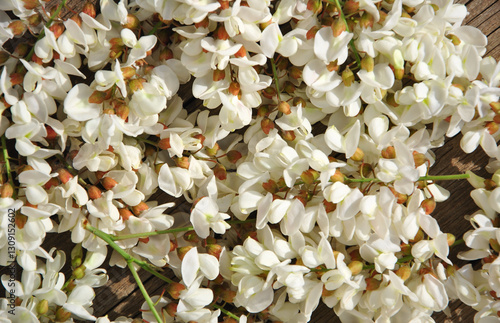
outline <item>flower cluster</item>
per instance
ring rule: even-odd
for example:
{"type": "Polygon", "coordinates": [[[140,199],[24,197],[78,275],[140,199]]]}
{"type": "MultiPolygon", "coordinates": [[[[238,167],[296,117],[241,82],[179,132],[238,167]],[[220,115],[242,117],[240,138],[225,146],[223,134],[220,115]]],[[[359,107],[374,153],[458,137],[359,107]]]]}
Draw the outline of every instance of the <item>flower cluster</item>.
{"type": "MultiPolygon", "coordinates": [[[[467,13],[465,7],[448,0],[383,0],[379,1],[333,0],[239,0],[113,1],[87,2],[79,13],[66,8],[66,0],[58,1],[50,13],[41,2],[9,0],[0,5],[0,65],[0,132],[4,157],[0,193],[0,266],[11,264],[6,250],[9,209],[15,210],[16,261],[23,269],[21,280],[14,283],[18,317],[11,315],[5,298],[0,301],[0,318],[11,322],[71,322],[76,319],[111,322],[107,317],[95,317],[91,306],[95,289],[108,281],[105,269],[98,268],[112,249],[109,264],[129,268],[144,295],[143,320],[150,322],[259,322],[263,321],[308,322],[321,300],[344,322],[432,321],[433,312],[446,311],[450,300],[458,299],[476,310],[475,322],[492,322],[500,319],[500,153],[500,64],[490,57],[483,59],[488,39],[476,28],[461,25],[467,13]],[[481,210],[468,217],[474,229],[459,239],[441,229],[431,212],[450,194],[435,181],[468,178],[474,189],[470,194],[481,210]],[[435,157],[432,150],[460,132],[463,152],[472,153],[479,145],[491,159],[487,168],[492,178],[482,178],[472,174],[429,176],[435,157]],[[61,251],[43,249],[45,235],[68,232],[75,246],[71,254],[72,275],[67,278],[60,272],[67,256],[61,251]],[[165,281],[165,293],[150,297],[137,276],[139,266],[165,281]],[[460,268],[448,258],[450,248],[463,241],[471,249],[458,255],[463,260],[483,260],[480,270],[469,264],[460,268]],[[158,204],[153,195],[161,191],[174,202],[158,204]],[[172,268],[174,280],[160,273],[162,267],[172,268]]],[[[122,316],[113,322],[133,322],[122,316]]]]}

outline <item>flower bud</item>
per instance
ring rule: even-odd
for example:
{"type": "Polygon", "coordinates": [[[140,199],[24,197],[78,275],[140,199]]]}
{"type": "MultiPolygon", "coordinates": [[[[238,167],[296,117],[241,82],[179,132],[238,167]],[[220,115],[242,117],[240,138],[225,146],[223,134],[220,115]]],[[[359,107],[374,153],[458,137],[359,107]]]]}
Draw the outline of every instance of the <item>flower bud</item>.
{"type": "Polygon", "coordinates": [[[181,168],[188,169],[190,164],[189,159],[188,157],[184,156],[177,158],[174,160],[177,166],[181,168]]]}
{"type": "Polygon", "coordinates": [[[319,31],[319,27],[317,26],[313,26],[313,27],[309,29],[306,33],[306,39],[309,40],[315,37],[316,33],[319,31]]]}
{"type": "Polygon", "coordinates": [[[331,182],[336,183],[334,182],[339,182],[343,183],[345,181],[345,177],[343,173],[338,169],[336,169],[334,175],[331,176],[330,179],[331,182]]]}
{"type": "Polygon", "coordinates": [[[319,0],[308,0],[307,5],[307,10],[309,10],[313,12],[314,14],[319,13],[322,9],[322,2],[319,0]]]}
{"type": "Polygon", "coordinates": [[[361,63],[361,68],[364,69],[369,72],[373,71],[374,67],[374,60],[371,56],[367,55],[366,55],[362,58],[361,63]]]}
{"type": "Polygon", "coordinates": [[[210,244],[206,246],[207,252],[210,255],[215,256],[218,260],[220,257],[220,253],[221,255],[222,249],[223,249],[221,245],[217,244],[210,244]]]}
{"type": "Polygon", "coordinates": [[[424,210],[426,214],[431,214],[434,210],[436,206],[436,202],[435,201],[433,197],[426,199],[421,202],[421,206],[424,210]]]}
{"type": "Polygon", "coordinates": [[[242,47],[233,55],[238,58],[245,57],[247,56],[247,52],[244,46],[240,46],[242,47]]]}
{"type": "Polygon", "coordinates": [[[261,93],[265,98],[270,99],[272,99],[275,95],[276,97],[276,91],[274,87],[268,87],[263,90],[262,91],[261,93]]]}
{"type": "Polygon", "coordinates": [[[424,154],[420,153],[416,152],[418,151],[413,151],[413,157],[415,165],[415,167],[418,167],[424,164],[427,160],[426,156],[424,154]]]}
{"type": "Polygon", "coordinates": [[[83,6],[82,11],[82,12],[88,15],[93,18],[97,17],[96,16],[96,9],[93,3],[92,2],[88,2],[83,6]]]}
{"type": "Polygon", "coordinates": [[[219,81],[224,80],[225,76],[225,70],[223,70],[215,69],[213,72],[213,78],[212,78],[214,82],[218,82],[219,81]]]}
{"type": "Polygon", "coordinates": [[[196,28],[208,28],[210,23],[210,21],[206,16],[203,20],[194,24],[196,28]]]}
{"type": "Polygon", "coordinates": [[[14,188],[12,186],[9,182],[5,182],[1,187],[0,192],[0,197],[3,198],[8,198],[12,197],[14,192],[14,188]]]}
{"type": "Polygon", "coordinates": [[[281,137],[286,141],[290,141],[291,142],[295,140],[296,138],[296,136],[293,130],[286,130],[288,131],[284,131],[281,133],[281,137]]]}
{"type": "Polygon", "coordinates": [[[62,168],[58,170],[58,177],[60,181],[64,184],[65,184],[74,177],[67,169],[62,168]]]}
{"type": "Polygon", "coordinates": [[[354,73],[350,70],[351,69],[347,66],[342,73],[342,80],[344,85],[348,87],[350,87],[355,80],[354,73]]]}
{"type": "Polygon", "coordinates": [[[20,36],[24,34],[27,29],[27,27],[25,23],[23,21],[19,20],[14,20],[16,21],[12,21],[8,26],[8,27],[12,32],[14,36],[20,36]]]}
{"type": "Polygon", "coordinates": [[[194,243],[198,243],[199,242],[199,238],[194,230],[190,230],[190,231],[185,232],[183,236],[184,240],[190,242],[194,243]]]}
{"type": "Polygon", "coordinates": [[[422,230],[423,229],[419,229],[414,238],[409,240],[410,243],[416,243],[420,241],[424,238],[424,234],[422,230]]]}
{"type": "Polygon", "coordinates": [[[373,170],[373,168],[371,164],[365,163],[361,163],[363,164],[360,164],[359,172],[362,177],[368,177],[369,175],[373,170]]]}
{"type": "Polygon", "coordinates": [[[362,161],[364,157],[364,152],[358,147],[355,152],[350,158],[351,160],[356,161],[362,161]]]}
{"type": "Polygon", "coordinates": [[[123,221],[127,221],[131,216],[134,216],[131,211],[125,208],[122,208],[118,209],[120,215],[123,220],[123,221]]]}
{"type": "Polygon", "coordinates": [[[405,194],[397,192],[393,187],[389,187],[389,188],[395,197],[396,197],[397,201],[398,204],[402,204],[406,202],[408,198],[409,197],[405,194]]]}
{"type": "Polygon", "coordinates": [[[348,265],[348,267],[353,275],[358,275],[363,269],[363,263],[359,261],[355,260],[356,261],[351,261],[348,265]]]}
{"type": "Polygon", "coordinates": [[[240,84],[238,82],[232,81],[234,82],[231,82],[228,89],[229,93],[230,93],[235,96],[239,96],[238,95],[240,92],[240,84]]]}
{"type": "Polygon", "coordinates": [[[99,104],[103,102],[107,99],[108,95],[106,92],[95,90],[89,98],[88,101],[90,103],[94,103],[99,104]]]}
{"type": "Polygon", "coordinates": [[[140,20],[134,15],[130,13],[128,13],[126,19],[126,23],[122,26],[125,28],[131,29],[133,30],[139,28],[140,24],[140,20]]]}
{"type": "Polygon", "coordinates": [[[366,285],[366,290],[369,291],[377,290],[380,286],[381,283],[380,280],[378,280],[372,277],[368,277],[370,278],[366,278],[365,280],[367,287],[366,285]]]}
{"type": "Polygon", "coordinates": [[[71,316],[71,312],[67,312],[61,307],[60,307],[56,310],[55,315],[55,321],[58,322],[65,322],[70,319],[71,316]]]}
{"type": "Polygon", "coordinates": [[[274,129],[275,126],[273,121],[270,119],[266,117],[264,117],[261,122],[261,127],[262,129],[265,134],[269,134],[272,129],[274,129]]]}
{"type": "Polygon", "coordinates": [[[227,173],[226,169],[222,164],[218,163],[218,165],[217,163],[213,169],[213,172],[215,177],[220,180],[225,180],[227,177],[227,173]]]}
{"type": "Polygon", "coordinates": [[[26,215],[20,213],[16,213],[15,218],[15,224],[17,228],[22,229],[23,229],[28,219],[26,215]]]}
{"type": "Polygon", "coordinates": [[[498,253],[500,252],[500,244],[498,240],[491,238],[493,239],[489,239],[489,242],[493,250],[498,253]]]}
{"type": "Polygon", "coordinates": [[[97,187],[93,185],[92,185],[87,188],[89,198],[93,200],[100,198],[102,195],[102,194],[101,190],[97,187]]]}
{"type": "Polygon", "coordinates": [[[174,58],[174,57],[173,53],[171,49],[167,47],[165,47],[160,51],[159,58],[161,60],[168,60],[174,58]]]}
{"type": "Polygon", "coordinates": [[[359,8],[359,2],[353,0],[349,0],[345,2],[343,7],[343,11],[345,15],[350,15],[355,13],[358,12],[359,8]]]}
{"type": "Polygon", "coordinates": [[[115,114],[123,120],[127,120],[128,116],[129,116],[130,110],[129,106],[123,103],[119,103],[121,104],[116,104],[114,108],[115,114]]]}
{"type": "Polygon", "coordinates": [[[290,105],[285,101],[280,101],[278,104],[277,109],[278,107],[278,111],[282,112],[282,113],[287,115],[291,113],[290,105]]]}
{"type": "Polygon", "coordinates": [[[336,207],[336,205],[334,203],[330,202],[326,201],[328,200],[323,200],[323,204],[325,208],[326,213],[329,213],[335,211],[336,207]]]}
{"type": "Polygon", "coordinates": [[[411,271],[410,267],[405,265],[406,266],[402,266],[397,270],[396,270],[395,274],[399,277],[404,281],[406,281],[411,275],[411,271]]]}
{"type": "Polygon", "coordinates": [[[161,149],[164,150],[171,148],[170,142],[170,138],[169,137],[161,139],[158,143],[158,147],[161,149]]]}
{"type": "Polygon", "coordinates": [[[455,243],[456,239],[454,235],[450,233],[447,233],[447,240],[448,246],[452,246],[455,243]]]}
{"type": "Polygon", "coordinates": [[[1,50],[0,51],[0,65],[3,65],[10,57],[9,53],[5,51],[1,50]]]}
{"type": "Polygon", "coordinates": [[[238,160],[242,158],[242,154],[238,151],[234,150],[230,150],[232,151],[227,152],[227,158],[230,163],[236,164],[238,160]]]}
{"type": "Polygon", "coordinates": [[[12,86],[17,85],[21,85],[23,83],[24,79],[24,75],[20,73],[13,73],[11,74],[10,75],[10,81],[12,84],[12,86]]]}
{"type": "Polygon", "coordinates": [[[371,14],[366,11],[365,11],[362,16],[360,20],[360,26],[363,28],[373,27],[374,23],[374,18],[371,14]]]}
{"type": "Polygon", "coordinates": [[[299,176],[304,183],[305,184],[310,185],[314,183],[319,177],[319,173],[316,171],[312,169],[310,169],[305,171],[299,176]]]}
{"type": "Polygon", "coordinates": [[[139,79],[134,79],[130,80],[128,84],[132,92],[137,92],[135,91],[143,90],[144,87],[143,84],[146,80],[141,78],[137,78],[139,79]]]}
{"type": "Polygon", "coordinates": [[[290,94],[290,95],[294,93],[296,89],[295,85],[290,82],[291,81],[286,81],[284,85],[284,91],[289,94],[290,94]]]}
{"type": "Polygon", "coordinates": [[[185,247],[181,247],[177,248],[177,254],[180,260],[182,260],[188,251],[194,247],[192,246],[183,246],[185,247]]]}
{"type": "Polygon", "coordinates": [[[499,130],[499,126],[496,122],[492,121],[491,122],[487,122],[485,125],[485,127],[491,135],[495,134],[499,130]]]}
{"type": "Polygon", "coordinates": [[[85,276],[85,272],[86,268],[84,265],[80,265],[80,266],[74,269],[72,275],[74,278],[79,279],[83,278],[85,276]]]}
{"type": "Polygon", "coordinates": [[[137,216],[141,214],[143,212],[149,209],[149,207],[145,202],[141,201],[140,203],[136,205],[131,207],[132,212],[137,216]]]}
{"type": "Polygon", "coordinates": [[[262,183],[262,186],[264,190],[273,194],[278,192],[278,186],[276,182],[274,180],[270,179],[266,182],[262,183]]]}
{"type": "Polygon", "coordinates": [[[289,70],[289,76],[294,79],[296,80],[302,77],[302,71],[299,67],[293,66],[291,66],[289,70]]]}
{"type": "Polygon", "coordinates": [[[47,300],[45,298],[38,303],[36,307],[36,311],[38,315],[43,315],[47,313],[49,308],[49,305],[47,300]]]}
{"type": "Polygon", "coordinates": [[[341,34],[347,30],[347,26],[343,19],[339,18],[333,20],[333,24],[331,26],[333,32],[333,36],[336,37],[340,36],[341,34]]]}
{"type": "Polygon", "coordinates": [[[491,179],[485,179],[484,182],[484,187],[485,189],[490,191],[493,190],[497,187],[497,185],[495,181],[491,179]]]}
{"type": "Polygon", "coordinates": [[[266,22],[260,23],[260,25],[259,25],[261,30],[263,30],[271,24],[273,23],[273,21],[271,18],[270,20],[266,22]]]}
{"type": "Polygon", "coordinates": [[[214,32],[214,37],[217,39],[224,40],[228,40],[230,37],[227,32],[224,26],[225,25],[219,25],[219,26],[214,32]]]}
{"type": "Polygon", "coordinates": [[[177,312],[177,308],[178,304],[174,302],[169,302],[164,308],[168,315],[172,317],[176,317],[175,316],[177,312]]]}
{"type": "Polygon", "coordinates": [[[388,147],[382,150],[381,152],[381,156],[386,159],[392,159],[396,158],[396,154],[395,149],[393,146],[388,146],[388,147]]]}
{"type": "Polygon", "coordinates": [[[77,23],[78,26],[81,27],[83,22],[82,18],[78,14],[74,14],[70,19],[77,23]]]}
{"type": "Polygon", "coordinates": [[[117,181],[110,177],[104,177],[101,179],[101,183],[103,187],[107,190],[111,190],[118,184],[117,181]]]}
{"type": "MultiPolygon", "coordinates": [[[[21,43],[17,45],[14,51],[14,54],[19,57],[25,57],[30,49],[30,47],[25,43],[21,43]]],[[[32,55],[35,56],[35,55],[36,54],[32,55]]]]}
{"type": "Polygon", "coordinates": [[[207,155],[212,156],[216,156],[217,153],[220,149],[219,145],[217,144],[219,143],[215,143],[213,147],[211,148],[205,147],[207,155]]]}
{"type": "Polygon", "coordinates": [[[56,39],[60,37],[65,30],[65,27],[63,23],[54,23],[53,25],[49,27],[49,30],[53,32],[56,39]]]}
{"type": "Polygon", "coordinates": [[[227,0],[218,0],[218,1],[220,5],[220,9],[223,10],[229,9],[229,1],[227,0]]]}
{"type": "Polygon", "coordinates": [[[489,104],[491,108],[496,114],[500,114],[500,101],[496,101],[498,102],[492,102],[489,104]]]}

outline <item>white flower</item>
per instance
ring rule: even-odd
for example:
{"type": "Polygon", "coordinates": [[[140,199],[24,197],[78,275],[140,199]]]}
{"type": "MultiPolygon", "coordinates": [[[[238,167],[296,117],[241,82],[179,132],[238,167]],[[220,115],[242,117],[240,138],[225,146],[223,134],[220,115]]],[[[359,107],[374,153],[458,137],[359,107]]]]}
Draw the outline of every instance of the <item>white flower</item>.
{"type": "Polygon", "coordinates": [[[198,201],[194,207],[191,212],[190,220],[193,225],[194,229],[199,237],[204,238],[208,237],[210,228],[216,233],[220,234],[224,234],[226,230],[230,228],[230,225],[223,221],[230,218],[229,214],[221,213],[220,214],[218,205],[211,198],[207,197],[203,197],[198,201]]]}
{"type": "Polygon", "coordinates": [[[99,117],[102,111],[102,104],[90,103],[88,101],[89,97],[92,95],[93,91],[87,84],[79,83],[72,88],[68,93],[64,101],[64,112],[71,118],[78,121],[85,121],[99,117]]]}

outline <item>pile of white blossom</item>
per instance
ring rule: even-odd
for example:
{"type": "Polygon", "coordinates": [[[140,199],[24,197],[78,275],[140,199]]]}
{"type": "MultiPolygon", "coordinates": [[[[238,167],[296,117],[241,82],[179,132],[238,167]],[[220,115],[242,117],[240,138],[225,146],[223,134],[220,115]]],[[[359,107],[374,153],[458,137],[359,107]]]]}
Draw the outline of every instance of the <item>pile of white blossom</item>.
{"type": "MultiPolygon", "coordinates": [[[[165,293],[150,297],[137,280],[145,299],[141,318],[148,322],[307,322],[321,301],[344,322],[433,322],[433,312],[449,312],[448,303],[457,299],[476,310],[475,323],[500,322],[500,148],[496,145],[500,137],[500,64],[490,57],[483,58],[488,40],[477,28],[462,25],[467,8],[448,0],[127,0],[86,3],[80,12],[72,12],[62,0],[50,10],[39,0],[1,0],[0,5],[0,132],[3,150],[0,207],[0,266],[10,266],[14,260],[23,269],[12,288],[7,274],[1,278],[7,293],[0,301],[0,322],[70,322],[82,320],[110,323],[109,317],[95,317],[92,306],[97,288],[109,281],[103,263],[110,252],[109,266],[129,267],[133,274],[141,267],[165,279],[165,293]],[[435,180],[468,178],[474,189],[470,194],[480,210],[466,217],[474,227],[461,238],[442,231],[432,213],[437,204],[450,196],[435,180]],[[490,158],[488,179],[471,174],[427,175],[436,158],[432,150],[462,132],[461,149],[471,154],[479,145],[490,158]],[[68,232],[74,245],[71,255],[42,247],[46,236],[68,232]],[[468,248],[457,257],[482,264],[459,267],[448,258],[450,248],[463,241],[468,248]],[[175,198],[175,202],[158,205],[150,196],[160,191],[175,198]],[[185,87],[193,98],[186,105],[177,91],[185,87]],[[191,208],[188,212],[168,212],[183,201],[191,208]],[[61,272],[68,256],[73,273],[68,277],[61,272]],[[9,255],[9,241],[15,241],[15,260],[9,255]],[[9,234],[11,220],[15,218],[15,237],[9,234]],[[15,312],[8,300],[14,290],[15,312]]],[[[131,318],[121,317],[112,322],[137,322],[131,318]]]]}

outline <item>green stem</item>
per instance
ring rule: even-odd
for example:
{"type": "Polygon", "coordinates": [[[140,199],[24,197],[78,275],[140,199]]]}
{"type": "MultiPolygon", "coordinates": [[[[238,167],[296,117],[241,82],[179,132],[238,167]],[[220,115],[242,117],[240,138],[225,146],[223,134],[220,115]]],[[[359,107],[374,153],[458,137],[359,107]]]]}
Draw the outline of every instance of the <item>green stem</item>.
{"type": "Polygon", "coordinates": [[[114,242],[115,241],[111,238],[112,236],[88,224],[84,228],[89,231],[106,242],[110,246],[120,254],[127,262],[131,261],[139,265],[140,267],[168,283],[172,283],[172,280],[159,273],[155,270],[148,264],[144,261],[138,259],[130,255],[114,242]]]}
{"type": "MultiPolygon", "coordinates": [[[[416,181],[428,181],[449,180],[466,179],[470,177],[470,175],[468,174],[453,174],[451,175],[431,175],[419,177],[420,178],[416,181]]],[[[352,178],[345,178],[343,183],[352,183],[373,182],[380,182],[382,181],[376,178],[358,178],[360,179],[352,178]]]]}
{"type": "Polygon", "coordinates": [[[451,246],[451,247],[455,247],[456,246],[464,243],[465,241],[463,239],[459,239],[455,241],[451,246]]]}
{"type": "MultiPolygon", "coordinates": [[[[356,48],[354,44],[354,40],[352,38],[349,43],[349,45],[355,56],[355,59],[357,64],[357,68],[360,68],[361,66],[361,59],[359,53],[356,48]]],[[[347,21],[343,12],[342,7],[339,1],[340,0],[334,0],[337,7],[339,11],[341,19],[342,19],[346,27],[346,31],[349,32],[350,32],[349,27],[347,23],[347,21]]]]}
{"type": "Polygon", "coordinates": [[[141,141],[147,143],[156,147],[158,147],[158,143],[141,137],[135,137],[136,140],[141,141]]]}
{"type": "Polygon", "coordinates": [[[156,23],[153,28],[148,34],[149,35],[153,35],[163,23],[164,22],[160,21],[156,23]]]}
{"type": "Polygon", "coordinates": [[[133,260],[129,260],[128,259],[127,264],[145,300],[158,323],[163,322],[165,321],[160,317],[160,316],[156,310],[153,302],[150,297],[141,280],[133,264],[133,260]]]}
{"type": "MultiPolygon", "coordinates": [[[[50,18],[46,24],[45,27],[49,28],[54,20],[59,14],[62,9],[65,5],[67,1],[68,0],[62,0],[56,10],[50,18]]],[[[26,56],[26,61],[30,61],[34,53],[34,50],[35,46],[33,46],[28,54],[27,58],[26,56]]],[[[45,32],[43,28],[37,38],[37,41],[44,37],[45,36],[45,32]]]]}
{"type": "Polygon", "coordinates": [[[5,133],[1,138],[1,142],[2,146],[3,154],[4,161],[7,173],[8,180],[13,190],[14,190],[13,195],[13,199],[16,199],[17,195],[17,191],[15,190],[14,181],[10,165],[8,152],[5,133]]]}
{"type": "Polygon", "coordinates": [[[239,321],[239,317],[231,312],[227,310],[225,310],[222,306],[215,304],[213,304],[213,307],[218,309],[222,311],[221,312],[234,319],[237,321],[239,321]]]}
{"type": "Polygon", "coordinates": [[[398,265],[399,264],[402,264],[414,259],[415,258],[411,255],[409,255],[404,257],[403,257],[397,260],[398,265]]]}
{"type": "Polygon", "coordinates": [[[281,102],[279,85],[279,81],[277,72],[276,65],[274,61],[274,58],[270,58],[270,60],[272,68],[273,73],[273,77],[275,84],[276,90],[277,92],[278,102],[281,102]]]}
{"type": "MultiPolygon", "coordinates": [[[[108,235],[109,237],[112,241],[116,241],[134,238],[142,238],[146,237],[172,233],[182,232],[194,230],[194,227],[190,226],[186,227],[183,227],[158,231],[139,233],[123,235],[108,235]]],[[[227,221],[228,224],[239,224],[250,223],[255,222],[254,218],[242,221],[238,220],[227,221]]]]}

